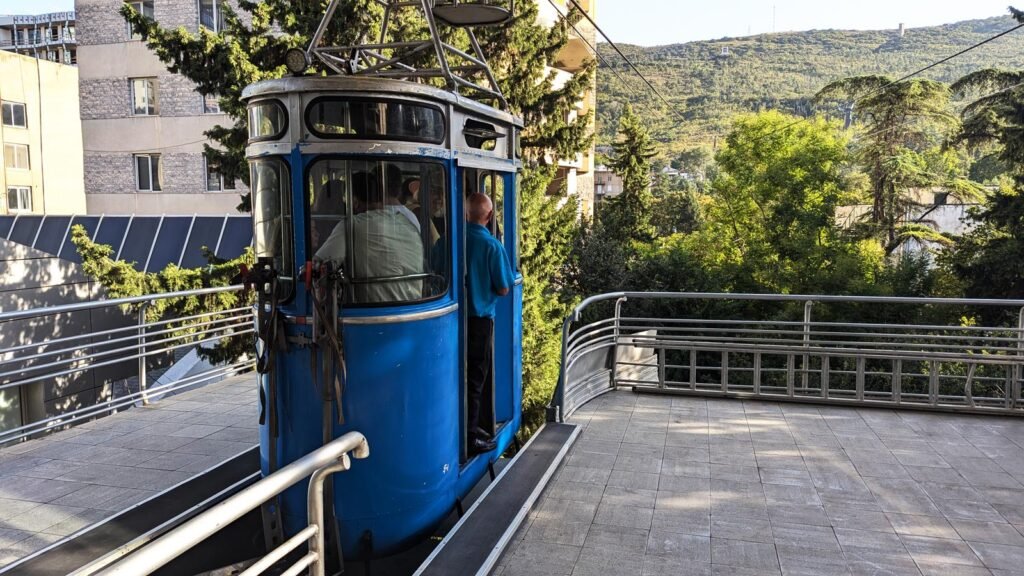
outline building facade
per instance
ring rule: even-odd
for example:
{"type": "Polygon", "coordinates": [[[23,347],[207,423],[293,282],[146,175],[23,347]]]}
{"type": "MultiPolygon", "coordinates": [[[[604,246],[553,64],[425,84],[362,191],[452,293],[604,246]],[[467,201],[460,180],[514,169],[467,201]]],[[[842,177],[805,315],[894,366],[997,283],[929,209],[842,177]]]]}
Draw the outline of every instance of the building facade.
{"type": "Polygon", "coordinates": [[[4,159],[0,178],[0,214],[65,214],[84,213],[86,206],[83,184],[82,139],[78,101],[78,70],[73,67],[0,50],[0,153],[4,159]]]}
{"type": "Polygon", "coordinates": [[[12,15],[0,16],[0,49],[32,57],[70,65],[77,64],[77,46],[75,12],[56,12],[42,15],[12,15]]]}
{"type": "MultiPolygon", "coordinates": [[[[216,96],[199,94],[192,82],[167,70],[138,37],[134,35],[119,12],[124,0],[75,0],[78,23],[81,117],[84,146],[85,185],[89,213],[180,214],[233,214],[245,187],[218,174],[215,166],[208,166],[202,151],[208,141],[202,133],[217,125],[232,125],[232,120],[220,111],[216,96]]],[[[128,2],[138,11],[153,18],[165,28],[183,27],[195,33],[201,26],[216,32],[223,27],[222,0],[145,0],[128,2]]]]}
{"type": "MultiPolygon", "coordinates": [[[[594,146],[573,158],[559,160],[558,174],[548,193],[552,195],[564,193],[568,196],[578,198],[581,213],[589,217],[594,214],[595,188],[594,172],[595,166],[594,146]]],[[[575,24],[568,41],[556,58],[556,88],[567,81],[589,61],[595,58],[592,51],[597,45],[597,32],[585,18],[575,24]]],[[[570,10],[566,0],[538,0],[540,21],[552,26],[570,10]]],[[[592,112],[590,128],[593,132],[596,112],[596,76],[574,111],[570,113],[569,121],[592,112]]],[[[580,7],[596,20],[595,0],[577,0],[580,7]]]]}

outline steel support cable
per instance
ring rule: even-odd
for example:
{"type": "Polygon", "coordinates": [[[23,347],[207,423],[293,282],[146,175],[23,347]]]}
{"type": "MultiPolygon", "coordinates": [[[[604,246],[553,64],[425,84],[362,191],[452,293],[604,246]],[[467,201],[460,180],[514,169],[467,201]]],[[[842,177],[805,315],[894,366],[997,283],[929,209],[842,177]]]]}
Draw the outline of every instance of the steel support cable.
{"type": "MultiPolygon", "coordinates": [[[[568,13],[562,15],[558,6],[553,0],[547,0],[564,21],[566,21],[602,65],[604,66],[634,95],[641,96],[640,90],[632,84],[627,82],[623,76],[602,56],[594,45],[584,36],[575,23],[568,19],[568,13]]],[[[640,101],[647,107],[650,111],[650,107],[645,101],[640,101]]]]}
{"type": "Polygon", "coordinates": [[[681,122],[686,122],[685,118],[640,71],[637,67],[622,51],[617,45],[603,30],[589,14],[582,7],[577,0],[568,0],[596,30],[633,71],[648,87],[668,108],[681,122]]]}

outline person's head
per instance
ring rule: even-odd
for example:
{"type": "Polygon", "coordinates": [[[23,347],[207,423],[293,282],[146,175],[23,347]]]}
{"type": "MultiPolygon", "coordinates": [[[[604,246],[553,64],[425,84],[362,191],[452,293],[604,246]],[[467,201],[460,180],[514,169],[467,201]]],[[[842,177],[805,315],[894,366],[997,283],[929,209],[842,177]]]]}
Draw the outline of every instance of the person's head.
{"type": "Polygon", "coordinates": [[[380,205],[381,201],[378,182],[375,175],[367,172],[359,172],[352,175],[352,185],[353,213],[358,214],[374,208],[380,205]]]}
{"type": "Polygon", "coordinates": [[[419,178],[411,178],[404,181],[402,185],[402,193],[399,200],[404,204],[409,204],[418,202],[421,183],[419,178]]]}
{"type": "Polygon", "coordinates": [[[383,183],[385,194],[384,202],[392,204],[399,202],[403,191],[403,178],[401,170],[398,165],[391,163],[385,163],[383,167],[379,166],[374,169],[373,173],[376,178],[378,185],[383,183]]]}
{"type": "Polygon", "coordinates": [[[493,205],[489,197],[480,193],[473,193],[467,199],[467,221],[478,224],[483,226],[487,226],[491,219],[493,214],[493,205]]]}

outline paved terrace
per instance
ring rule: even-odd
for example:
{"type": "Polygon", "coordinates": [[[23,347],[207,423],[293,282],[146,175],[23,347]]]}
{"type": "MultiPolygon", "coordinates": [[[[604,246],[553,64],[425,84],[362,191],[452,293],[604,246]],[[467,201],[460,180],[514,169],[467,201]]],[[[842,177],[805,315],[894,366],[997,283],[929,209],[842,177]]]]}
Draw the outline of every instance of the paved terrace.
{"type": "Polygon", "coordinates": [[[42,438],[0,449],[0,568],[188,479],[258,443],[256,391],[251,374],[238,376],[153,403],[150,407],[138,407],[42,438]]]}
{"type": "Polygon", "coordinates": [[[803,575],[1024,576],[1024,420],[773,403],[642,396],[620,391],[605,395],[579,410],[572,420],[585,428],[574,450],[494,573],[504,576],[595,575],[803,575]]]}

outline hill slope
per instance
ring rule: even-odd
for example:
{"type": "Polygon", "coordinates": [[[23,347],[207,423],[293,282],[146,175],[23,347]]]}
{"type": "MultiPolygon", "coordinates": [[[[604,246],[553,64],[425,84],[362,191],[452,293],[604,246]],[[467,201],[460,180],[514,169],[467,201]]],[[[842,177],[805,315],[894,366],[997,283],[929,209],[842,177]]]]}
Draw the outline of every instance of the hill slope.
{"type": "MultiPolygon", "coordinates": [[[[864,74],[883,74],[895,79],[1013,27],[1016,22],[1008,16],[932,27],[908,29],[902,39],[897,31],[851,31],[829,30],[773,34],[653,47],[619,46],[685,119],[684,123],[653,95],[606,43],[598,47],[608,65],[598,68],[598,144],[608,144],[613,138],[622,105],[628,101],[645,118],[657,138],[671,151],[702,144],[711,144],[726,131],[730,119],[735,113],[773,108],[804,115],[811,111],[810,98],[822,87],[835,79],[864,74]],[[614,73],[626,80],[626,86],[614,73]]],[[[1024,69],[1024,29],[1003,37],[924,73],[923,77],[950,82],[974,70],[991,67],[1024,69]]]]}

